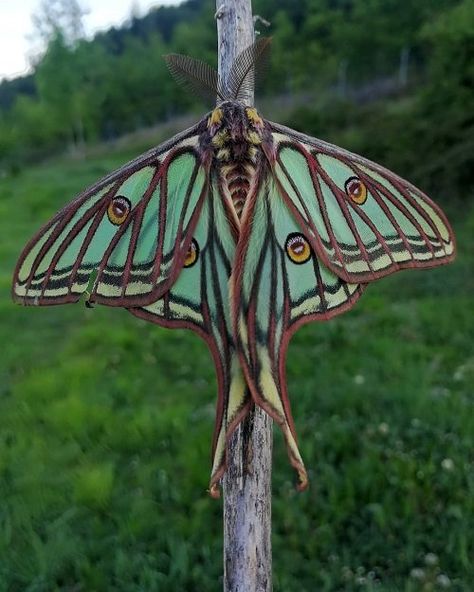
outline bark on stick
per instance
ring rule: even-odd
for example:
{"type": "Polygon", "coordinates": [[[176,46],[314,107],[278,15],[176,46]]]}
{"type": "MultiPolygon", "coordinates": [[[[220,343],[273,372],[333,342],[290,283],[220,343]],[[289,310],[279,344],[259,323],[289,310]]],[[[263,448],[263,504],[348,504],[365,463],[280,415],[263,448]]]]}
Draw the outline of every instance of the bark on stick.
{"type": "MultiPolygon", "coordinates": [[[[271,526],[271,472],[272,450],[272,420],[261,408],[255,408],[233,434],[228,451],[228,466],[223,482],[224,498],[224,592],[272,592],[271,526]]],[[[216,0],[216,15],[218,35],[218,66],[220,78],[225,86],[234,60],[239,53],[254,42],[254,33],[251,0],[216,0]]],[[[253,105],[254,95],[252,88],[245,100],[246,104],[253,105]]]]}

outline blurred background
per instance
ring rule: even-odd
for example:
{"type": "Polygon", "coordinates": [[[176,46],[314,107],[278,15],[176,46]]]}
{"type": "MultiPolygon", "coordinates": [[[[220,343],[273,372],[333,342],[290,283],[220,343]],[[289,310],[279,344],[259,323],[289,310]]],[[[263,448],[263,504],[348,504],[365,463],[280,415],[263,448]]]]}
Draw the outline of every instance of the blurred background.
{"type": "MultiPolygon", "coordinates": [[[[76,305],[38,309],[13,307],[9,294],[12,271],[22,247],[44,222],[86,185],[197,120],[208,109],[173,83],[161,54],[178,51],[216,64],[215,3],[207,1],[115,3],[112,14],[107,1],[51,0],[47,2],[1,3],[0,162],[0,591],[216,591],[222,589],[222,505],[207,496],[216,387],[212,361],[203,342],[191,332],[165,330],[142,322],[122,310],[76,305]]],[[[273,36],[273,55],[256,102],[264,116],[377,160],[427,191],[445,210],[457,234],[459,254],[455,264],[433,270],[404,272],[371,285],[353,310],[333,321],[305,326],[294,338],[288,354],[288,382],[302,453],[311,477],[310,490],[297,495],[280,433],[275,432],[273,504],[274,590],[289,592],[374,590],[384,592],[474,589],[474,268],[474,1],[467,0],[253,0],[254,12],[270,23],[256,22],[260,34],[273,36]]]]}

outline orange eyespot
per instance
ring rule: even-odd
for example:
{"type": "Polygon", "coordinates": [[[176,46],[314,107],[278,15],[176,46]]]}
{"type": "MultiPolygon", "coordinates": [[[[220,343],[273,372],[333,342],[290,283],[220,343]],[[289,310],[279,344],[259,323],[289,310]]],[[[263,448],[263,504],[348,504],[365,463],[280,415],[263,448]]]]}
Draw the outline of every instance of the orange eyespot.
{"type": "Polygon", "coordinates": [[[312,254],[311,248],[308,242],[303,235],[297,233],[293,233],[288,236],[285,247],[287,254],[291,261],[297,264],[302,264],[308,261],[312,254]]]}
{"type": "Polygon", "coordinates": [[[112,224],[117,225],[121,225],[127,218],[131,210],[131,203],[129,199],[125,197],[121,196],[117,196],[112,200],[108,206],[107,210],[107,214],[109,219],[112,224]]]}
{"type": "Polygon", "coordinates": [[[191,243],[188,248],[184,262],[184,267],[187,268],[192,267],[196,262],[198,258],[199,254],[199,248],[198,244],[194,238],[193,238],[191,243]]]}
{"type": "Polygon", "coordinates": [[[367,187],[359,178],[354,176],[349,178],[345,183],[345,190],[350,199],[357,204],[360,205],[364,204],[367,198],[367,187]]]}

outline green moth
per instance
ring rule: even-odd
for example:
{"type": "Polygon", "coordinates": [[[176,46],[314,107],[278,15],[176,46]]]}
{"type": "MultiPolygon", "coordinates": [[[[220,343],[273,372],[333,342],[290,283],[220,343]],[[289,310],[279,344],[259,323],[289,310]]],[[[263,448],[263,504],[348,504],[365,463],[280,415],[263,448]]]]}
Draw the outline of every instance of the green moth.
{"type": "Polygon", "coordinates": [[[259,405],[282,427],[291,463],[298,473],[298,489],[305,489],[308,479],[297,445],[285,379],[285,355],[292,333],[305,322],[327,320],[353,307],[368,283],[400,269],[437,266],[453,260],[455,253],[454,235],[442,211],[417,188],[380,166],[340,148],[263,119],[255,108],[243,105],[242,97],[247,85],[253,84],[254,65],[268,43],[263,39],[238,56],[227,89],[221,87],[216,72],[204,64],[181,56],[168,56],[170,68],[177,78],[184,77],[197,89],[219,95],[218,106],[189,129],[153,149],[87,189],[49,221],[26,246],[18,261],[13,280],[13,299],[25,305],[51,305],[76,302],[86,293],[87,303],[124,307],[136,316],[165,327],[187,327],[198,333],[208,344],[217,369],[218,393],[210,493],[219,496],[219,482],[226,467],[226,446],[229,436],[253,405],[259,405]]]}

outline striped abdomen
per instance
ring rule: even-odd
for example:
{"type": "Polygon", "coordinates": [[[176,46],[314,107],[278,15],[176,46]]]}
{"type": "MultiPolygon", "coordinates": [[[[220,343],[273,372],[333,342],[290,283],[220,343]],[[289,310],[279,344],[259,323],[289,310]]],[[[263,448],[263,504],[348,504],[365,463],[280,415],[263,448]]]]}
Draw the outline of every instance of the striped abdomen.
{"type": "Polygon", "coordinates": [[[223,184],[230,198],[238,218],[240,218],[249,192],[254,180],[255,172],[255,164],[249,160],[242,160],[233,163],[229,163],[222,166],[221,171],[223,184]]]}

